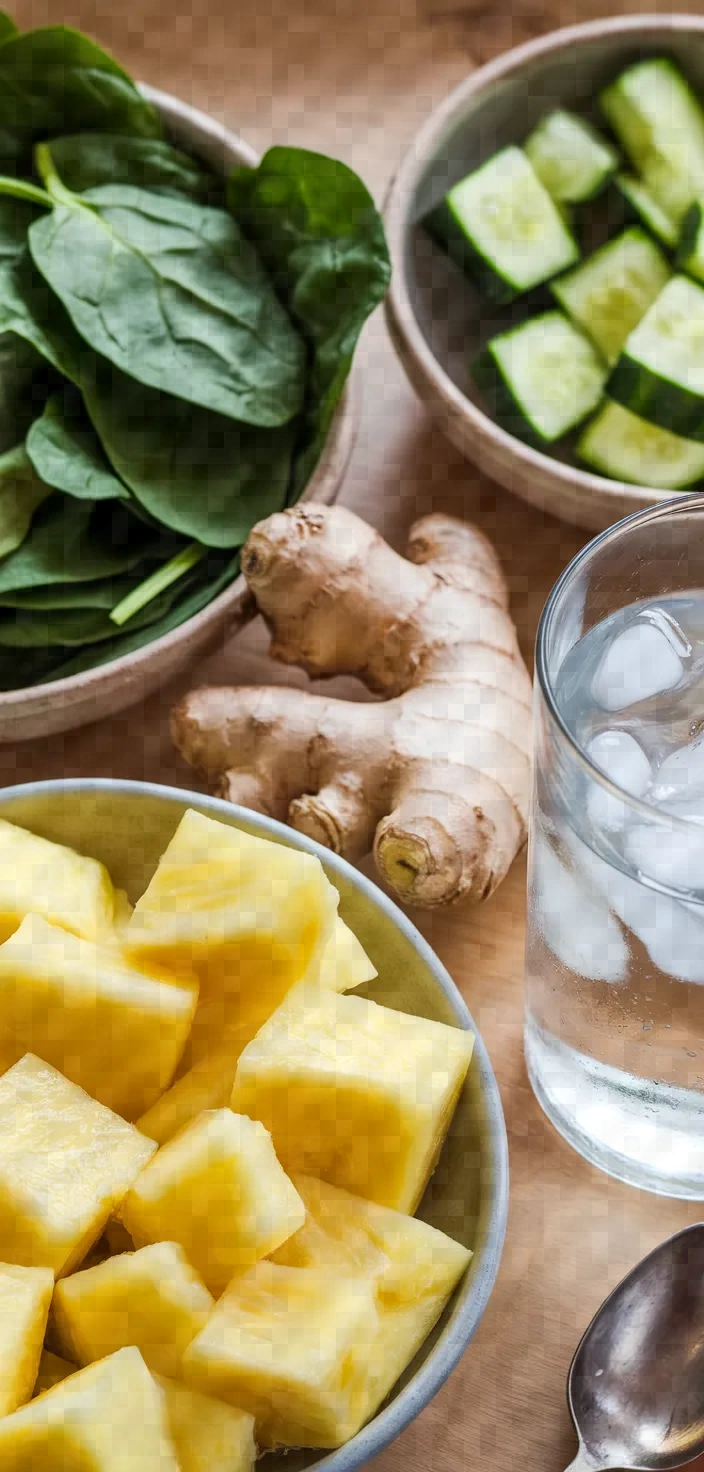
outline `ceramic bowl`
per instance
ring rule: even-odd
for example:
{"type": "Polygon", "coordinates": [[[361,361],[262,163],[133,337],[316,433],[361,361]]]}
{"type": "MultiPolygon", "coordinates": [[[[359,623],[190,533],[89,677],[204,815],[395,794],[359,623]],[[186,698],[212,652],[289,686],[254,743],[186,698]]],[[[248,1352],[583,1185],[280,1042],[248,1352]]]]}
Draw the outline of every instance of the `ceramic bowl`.
{"type": "Polygon", "coordinates": [[[341,897],[340,912],[364,944],[380,974],[364,991],[377,1001],[475,1032],[476,1042],[468,1077],[445,1145],[418,1214],[473,1249],[473,1259],[442,1319],[379,1414],[345,1446],[330,1453],[290,1452],[284,1457],[269,1456],[256,1465],[264,1472],[296,1472],[309,1467],[325,1468],[327,1472],[352,1472],[365,1465],[412,1421],[434,1396],[468,1346],[487,1305],[500,1261],[507,1212],[508,1174],[506,1136],[500,1097],[488,1056],[462,998],[444,967],[411,923],[378,888],[341,859],[283,825],[212,798],[154,785],[97,779],[62,782],[49,780],[0,791],[0,816],[102,860],[134,901],[146,886],[186,807],[192,807],[234,826],[318,856],[341,897]]]}
{"type": "MultiPolygon", "coordinates": [[[[202,611],[172,631],[136,651],[93,670],[35,687],[0,693],[0,743],[15,742],[65,731],[115,714],[144,698],[205,652],[232,635],[252,616],[244,578],[240,576],[202,611]]],[[[144,86],[141,90],[157,106],[163,117],[172,141],[206,162],[215,170],[224,172],[237,164],[256,166],[258,155],[240,137],[216,124],[211,118],[166,93],[144,86]]],[[[330,503],[336,498],[349,461],[358,425],[361,389],[359,375],[353,371],[332,424],[322,456],[300,499],[330,503]]]]}
{"type": "Polygon", "coordinates": [[[557,31],[511,51],[471,75],[435,111],[417,133],[393,183],[387,200],[386,221],[394,273],[387,303],[387,317],[392,336],[411,383],[451,442],[489,476],[531,504],[579,525],[600,531],[631,512],[668,500],[671,492],[611,481],[529,447],[498,426],[480,404],[467,365],[487,338],[506,325],[506,318],[481,300],[464,275],[428,237],[418,222],[458,180],[501,147],[523,140],[543,114],[560,105],[589,114],[599,89],[630,61],[665,52],[677,59],[694,83],[704,90],[704,18],[693,15],[640,15],[603,19],[557,31]]]}

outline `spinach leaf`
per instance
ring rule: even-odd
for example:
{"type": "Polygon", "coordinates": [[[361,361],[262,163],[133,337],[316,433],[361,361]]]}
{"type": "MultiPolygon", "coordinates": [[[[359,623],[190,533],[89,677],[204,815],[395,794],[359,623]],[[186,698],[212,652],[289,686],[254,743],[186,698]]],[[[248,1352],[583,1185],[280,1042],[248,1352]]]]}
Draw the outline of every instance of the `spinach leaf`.
{"type": "Polygon", "coordinates": [[[46,403],[43,414],[32,425],[26,439],[27,453],[37,473],[46,484],[72,496],[94,501],[117,498],[127,499],[129,494],[125,486],[112,471],[103,451],[100,441],[85,413],[80,395],[74,390],[67,389],[53,395],[46,403]]]}
{"type": "Polygon", "coordinates": [[[19,34],[18,28],[12,18],[5,11],[0,11],[0,46],[6,41],[19,34]]]}
{"type": "Polygon", "coordinates": [[[207,171],[189,156],[165,141],[99,133],[83,133],[51,140],[51,154],[58,173],[69,190],[78,193],[104,185],[121,183],[178,196],[185,195],[200,202],[223,205],[225,192],[222,179],[207,171]]]}
{"type": "Polygon", "coordinates": [[[74,384],[80,384],[82,370],[92,374],[94,354],[82,341],[64,310],[33,265],[26,247],[15,259],[0,260],[0,331],[16,335],[31,346],[49,365],[74,384]]]}
{"type": "Polygon", "coordinates": [[[47,500],[34,517],[29,533],[19,548],[8,556],[0,566],[0,595],[16,590],[69,582],[91,582],[126,572],[147,557],[160,555],[164,540],[123,511],[119,503],[102,503],[95,508],[91,503],[55,494],[47,500]]]}
{"type": "Polygon", "coordinates": [[[23,651],[20,656],[16,650],[7,650],[0,648],[0,691],[22,689],[42,683],[52,678],[52,671],[65,656],[65,652],[54,649],[32,649],[23,651]]]}
{"type": "Polygon", "coordinates": [[[51,493],[50,488],[39,479],[23,445],[19,445],[0,456],[0,558],[5,558],[22,544],[26,537],[35,511],[51,493]]]}
{"type": "MultiPolygon", "coordinates": [[[[120,637],[123,631],[111,621],[108,610],[80,608],[75,609],[66,608],[59,610],[34,611],[19,609],[9,612],[0,609],[0,646],[26,649],[58,646],[63,649],[91,645],[120,637]]],[[[176,587],[166,590],[130,620],[130,633],[146,631],[149,626],[168,614],[178,595],[176,587]]]]}
{"type": "Polygon", "coordinates": [[[294,495],[300,493],[318,460],[351,365],[354,350],[365,320],[384,297],[390,278],[390,264],[382,220],[361,180],[343,163],[306,150],[278,146],[268,151],[256,169],[235,169],[227,186],[229,207],[259,251],[281,297],[308,344],[311,360],[304,427],[294,478],[294,495]]]}
{"type": "Polygon", "coordinates": [[[78,196],[65,190],[51,168],[50,153],[39,148],[45,181],[55,202],[51,213],[35,221],[29,231],[30,252],[38,269],[67,310],[82,339],[123,371],[141,382],[244,422],[269,426],[285,424],[299,411],[303,400],[305,348],[276,295],[254,251],[226,212],[188,200],[153,194],[127,185],[105,186],[78,196]]]}
{"type": "Polygon", "coordinates": [[[84,393],[89,414],[113,467],[141,504],[162,524],[209,547],[226,548],[241,546],[255,522],[285,505],[296,427],[294,423],[278,429],[256,429],[202,409],[188,407],[173,397],[148,389],[97,361],[91,383],[84,376],[84,393]]]}
{"type": "Polygon", "coordinates": [[[126,72],[97,43],[69,27],[55,26],[22,33],[4,40],[0,48],[0,158],[21,162],[34,141],[85,130],[159,138],[163,136],[163,126],[157,110],[144,99],[126,72]]]}
{"type": "Polygon", "coordinates": [[[233,558],[213,560],[208,571],[183,592],[170,610],[143,629],[122,632],[119,637],[102,645],[95,645],[56,666],[38,679],[37,683],[64,678],[124,656],[160,638],[194,616],[214,600],[236,577],[239,571],[239,553],[233,558]]]}
{"type": "Polygon", "coordinates": [[[56,609],[63,611],[74,609],[103,609],[109,612],[124,597],[143,581],[150,569],[147,564],[140,564],[131,574],[84,583],[51,584],[45,587],[21,589],[5,593],[0,598],[0,608],[12,608],[46,612],[56,609]]]}

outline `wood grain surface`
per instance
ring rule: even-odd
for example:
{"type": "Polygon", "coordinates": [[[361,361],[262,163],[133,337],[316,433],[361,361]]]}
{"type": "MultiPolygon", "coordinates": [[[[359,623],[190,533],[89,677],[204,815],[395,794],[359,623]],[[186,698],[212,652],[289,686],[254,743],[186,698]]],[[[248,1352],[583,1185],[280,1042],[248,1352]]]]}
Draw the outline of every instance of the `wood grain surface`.
{"type": "MultiPolygon", "coordinates": [[[[377,1461],[378,1472],[563,1472],[576,1449],[564,1398],[565,1375],[577,1340],[601,1300],[638,1258],[666,1236],[702,1215],[697,1206],[669,1201],[619,1185],[581,1161],[546,1122],[527,1084],[522,1054],[522,987],[525,869],[521,859],[493,900],[480,909],[413,917],[455,978],[486,1040],[501,1087],[509,1133],[512,1175],[510,1224],[500,1277],[480,1330],[457,1371],[425,1413],[377,1461]]],[[[576,0],[552,5],[549,14],[513,6],[514,18],[489,3],[481,14],[422,0],[285,0],[202,0],[182,12],[176,0],[22,0],[14,9],[21,26],[67,21],[93,31],[139,78],[184,97],[237,129],[260,150],[275,141],[324,148],[359,169],[379,200],[404,148],[427,111],[478,62],[498,50],[576,16],[576,0]]],[[[380,528],[398,548],[413,518],[432,509],[473,517],[494,540],[503,559],[524,651],[530,659],[539,613],[553,581],[584,540],[583,534],[540,515],[484,480],[433,429],[410,391],[389,345],[381,315],[376,315],[363,344],[366,402],[361,433],[341,499],[380,528]]],[[[170,744],[167,711],[189,682],[182,682],[117,719],[58,738],[0,750],[0,784],[62,775],[108,775],[194,785],[170,744]]],[[[192,682],[305,681],[267,665],[263,629],[255,626],[192,672],[192,682]]]]}

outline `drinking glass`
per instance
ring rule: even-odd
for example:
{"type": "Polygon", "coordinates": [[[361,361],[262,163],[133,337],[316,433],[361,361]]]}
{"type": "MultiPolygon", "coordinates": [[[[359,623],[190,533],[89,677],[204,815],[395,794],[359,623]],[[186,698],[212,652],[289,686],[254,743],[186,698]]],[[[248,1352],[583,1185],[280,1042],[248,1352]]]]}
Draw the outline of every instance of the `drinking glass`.
{"type": "Polygon", "coordinates": [[[535,693],[535,774],[529,862],[525,1051],[532,1087],[551,1122],[584,1157],[626,1182],[671,1196],[704,1200],[704,497],[686,496],[631,516],[592,541],[570,564],[549,596],[538,630],[535,693]]]}

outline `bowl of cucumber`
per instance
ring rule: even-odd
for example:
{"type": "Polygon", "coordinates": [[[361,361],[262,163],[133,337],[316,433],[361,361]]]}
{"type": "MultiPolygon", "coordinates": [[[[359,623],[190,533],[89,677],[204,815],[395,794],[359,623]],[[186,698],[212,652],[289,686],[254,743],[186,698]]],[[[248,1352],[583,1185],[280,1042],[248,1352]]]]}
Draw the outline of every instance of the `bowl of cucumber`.
{"type": "Polygon", "coordinates": [[[704,19],[690,14],[607,18],[561,30],[515,49],[473,74],[442,103],[418,132],[389,191],[385,218],[394,271],[386,309],[390,330],[409,379],[448,438],[494,480],[539,508],[588,528],[603,529],[630,512],[704,486],[704,192],[704,19]]]}

